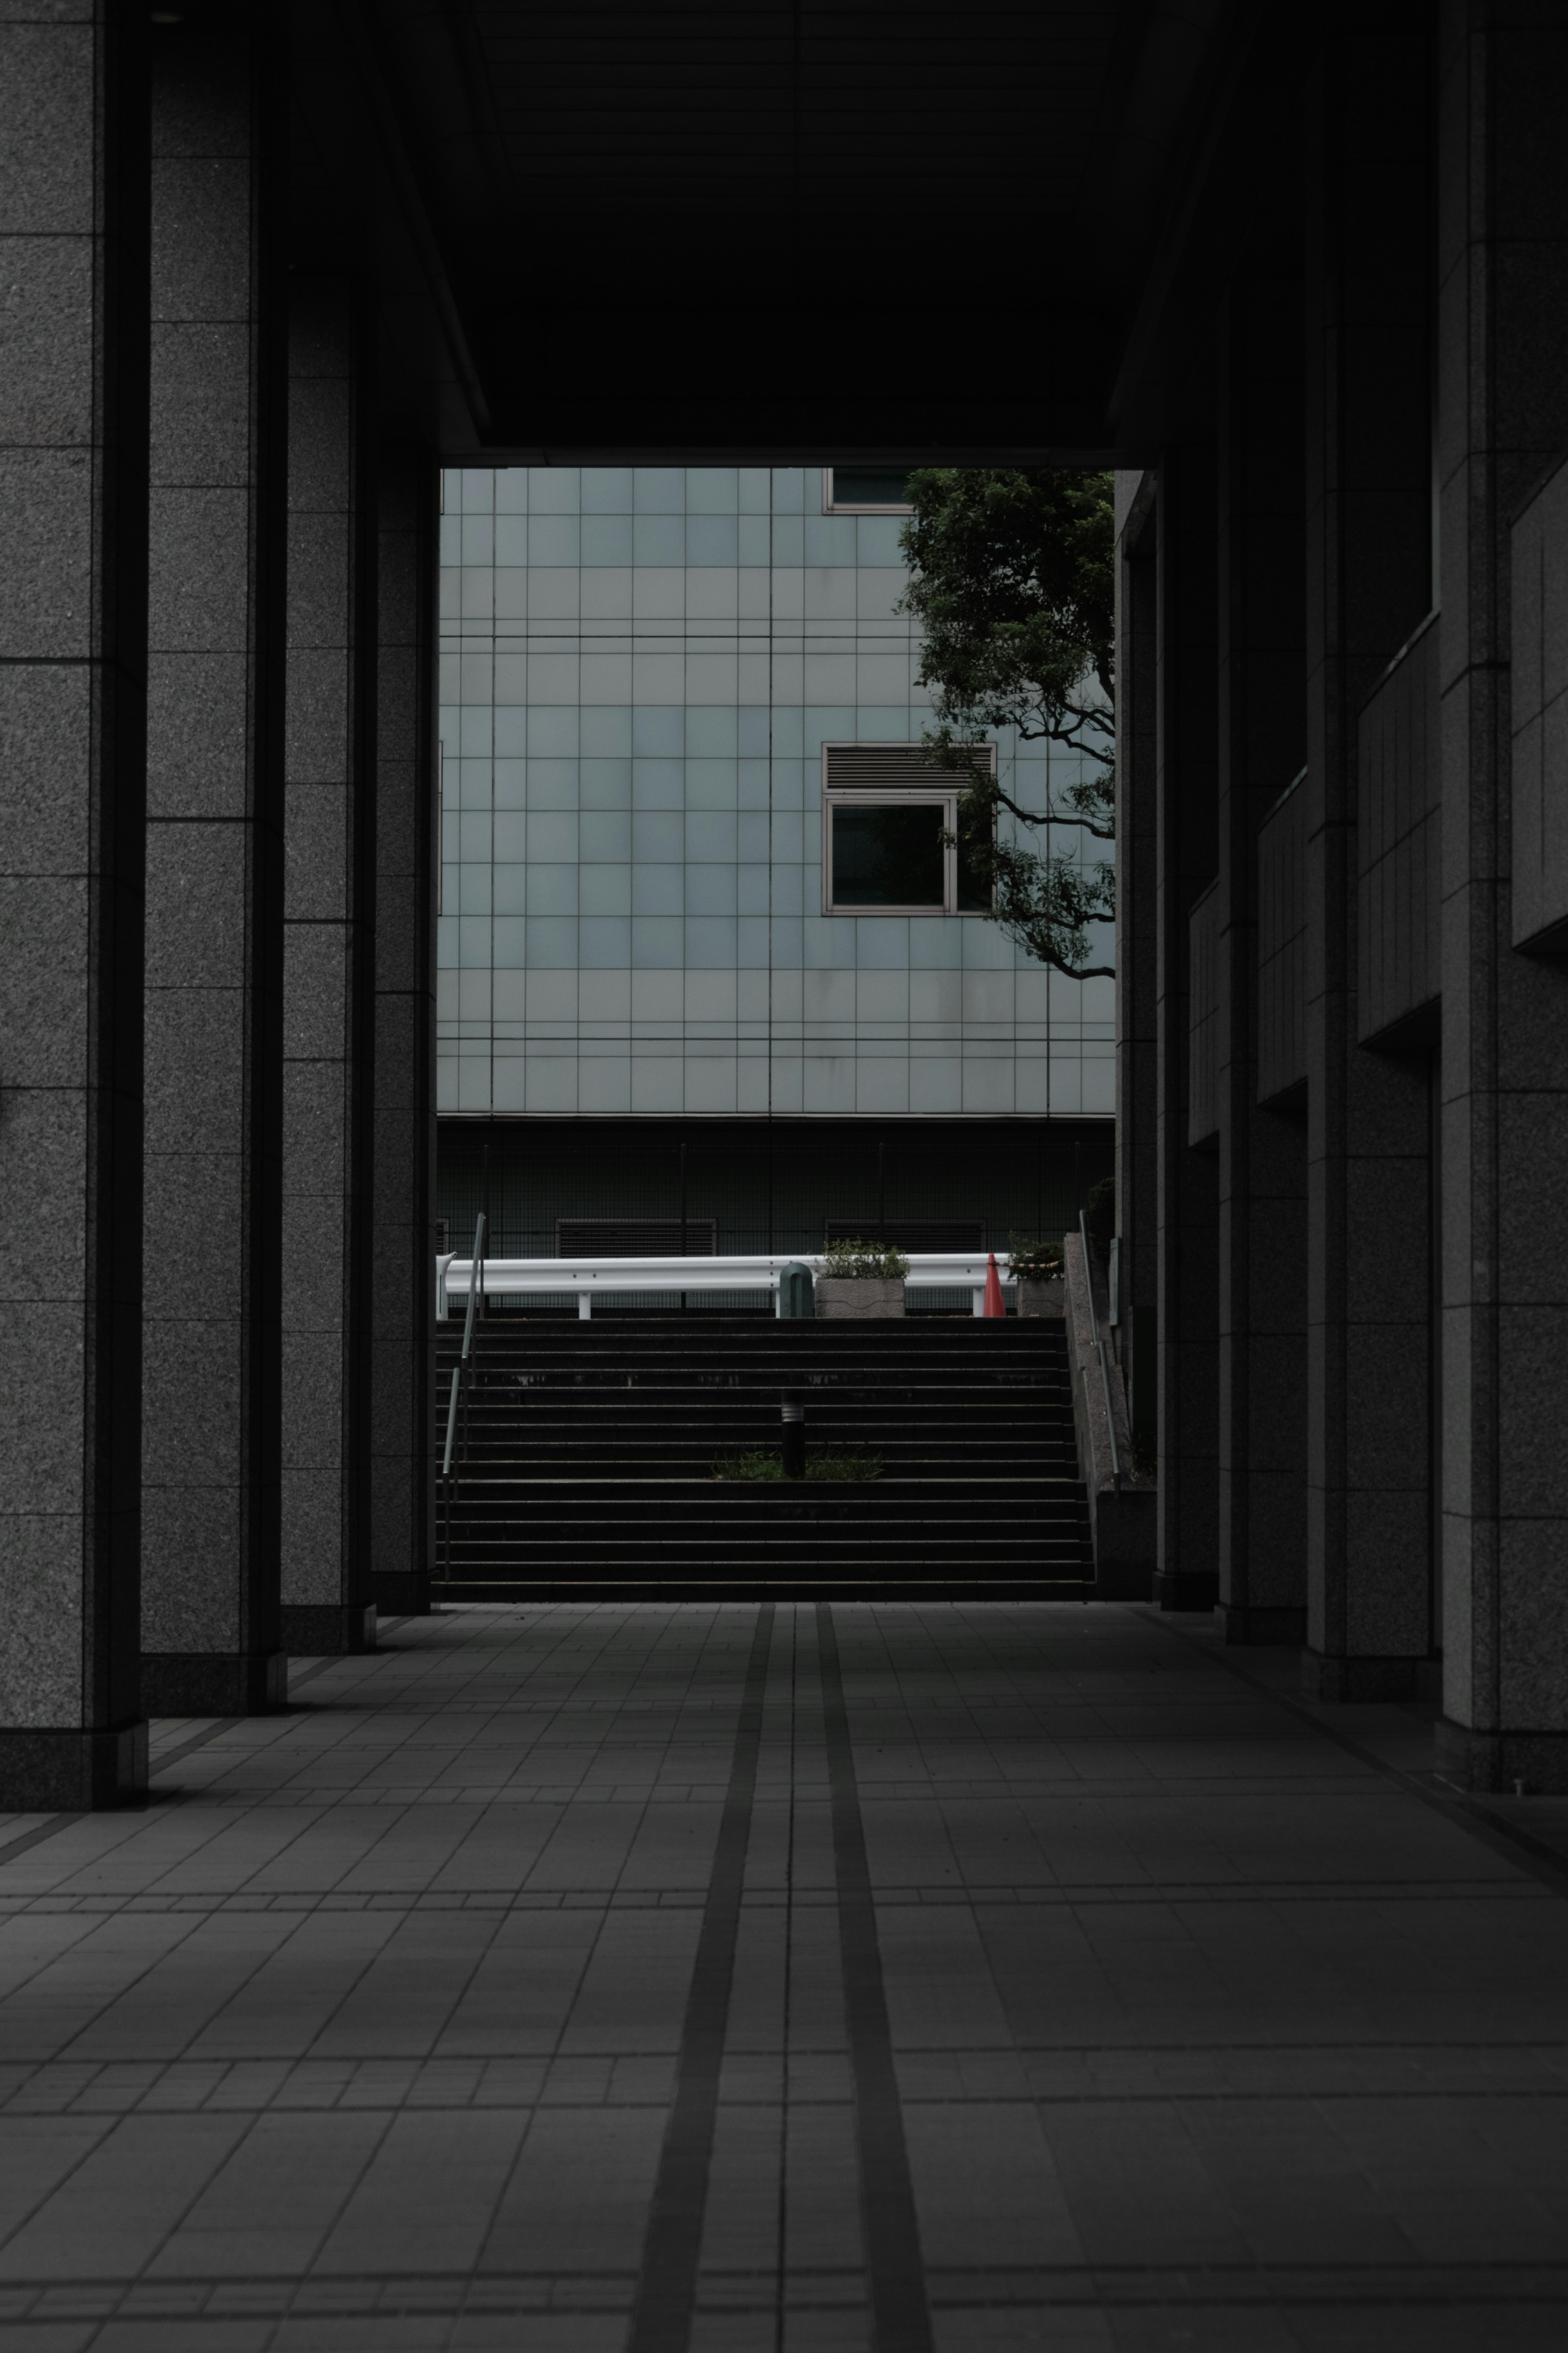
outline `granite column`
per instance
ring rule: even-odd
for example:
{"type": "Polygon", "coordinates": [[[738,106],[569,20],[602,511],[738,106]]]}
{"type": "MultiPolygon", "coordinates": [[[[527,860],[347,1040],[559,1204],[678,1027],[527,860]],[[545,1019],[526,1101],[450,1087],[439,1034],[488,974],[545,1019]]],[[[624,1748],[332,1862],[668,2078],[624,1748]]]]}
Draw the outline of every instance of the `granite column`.
{"type": "Polygon", "coordinates": [[[99,5],[0,24],[0,255],[7,300],[0,392],[0,1809],[56,1810],[116,1804],[145,1788],[146,1729],[139,1690],[142,1007],[147,497],[147,18],[99,0],[99,5]]]}
{"type": "Polygon", "coordinates": [[[381,449],[377,482],[377,595],[374,1074],[371,1174],[374,1207],[371,1296],[371,1595],[384,1615],[427,1610],[434,1531],[433,1430],[434,1346],[435,756],[433,599],[437,473],[433,454],[421,445],[388,439],[381,449]]]}
{"type": "Polygon", "coordinates": [[[374,896],[374,512],[365,322],[353,282],[295,269],[289,280],[288,649],[285,767],[281,1481],[281,1642],[291,1655],[329,1654],[374,1646],[374,1609],[369,1588],[369,1367],[372,1198],[370,1163],[374,896]]]}
{"type": "Polygon", "coordinates": [[[1156,1180],[1159,1245],[1159,1535],[1155,1597],[1165,1609],[1208,1609],[1217,1597],[1217,1164],[1213,1153],[1194,1150],[1190,1143],[1190,913],[1215,870],[1215,470],[1213,446],[1194,438],[1168,447],[1161,463],[1156,544],[1156,1180]]]}
{"type": "Polygon", "coordinates": [[[286,408],[283,226],[284,23],[262,13],[244,27],[192,16],[157,29],[153,75],[152,453],[149,654],[145,1394],[142,1630],[144,1693],[152,1713],[240,1714],[279,1704],[287,1687],[279,1618],[282,746],[286,408]]]}
{"type": "Polygon", "coordinates": [[[1300,1642],[1305,1637],[1305,1428],[1306,1187],[1304,1109],[1263,1108],[1258,1102],[1258,827],[1299,770],[1304,754],[1301,417],[1301,286],[1297,279],[1241,280],[1230,290],[1221,314],[1218,357],[1218,871],[1216,1022],[1218,1189],[1218,1568],[1220,1616],[1228,1642],[1300,1642]]]}
{"type": "Polygon", "coordinates": [[[1362,703],[1431,605],[1430,59],[1425,26],[1413,16],[1407,30],[1335,33],[1325,42],[1308,98],[1307,358],[1307,807],[1306,1028],[1308,1082],[1308,1647],[1302,1658],[1306,1688],[1329,1700],[1412,1695],[1431,1647],[1429,1461],[1430,1125],[1426,1062],[1363,1047],[1358,989],[1357,723],[1362,703]]]}
{"type": "Polygon", "coordinates": [[[1157,720],[1156,604],[1157,474],[1129,470],[1117,474],[1117,1216],[1120,1239],[1118,1354],[1127,1390],[1130,1427],[1136,1453],[1152,1464],[1158,1449],[1157,1253],[1157,840],[1156,800],[1157,720]]]}

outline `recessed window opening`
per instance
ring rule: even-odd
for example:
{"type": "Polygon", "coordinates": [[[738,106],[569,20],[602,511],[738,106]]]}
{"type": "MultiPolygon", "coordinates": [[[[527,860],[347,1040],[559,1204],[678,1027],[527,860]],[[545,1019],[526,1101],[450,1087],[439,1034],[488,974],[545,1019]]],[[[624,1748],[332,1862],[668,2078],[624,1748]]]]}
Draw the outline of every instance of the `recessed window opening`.
{"type": "Polygon", "coordinates": [[[918,909],[942,913],[947,903],[946,854],[940,836],[948,823],[948,803],[934,798],[922,801],[832,804],[829,812],[832,833],[832,902],[835,909],[918,909]]]}
{"type": "Polygon", "coordinates": [[[909,468],[868,465],[840,465],[823,469],[823,512],[827,513],[910,514],[913,512],[908,498],[909,468]]]}
{"type": "MultiPolygon", "coordinates": [[[[824,911],[830,913],[946,914],[989,912],[990,895],[977,872],[972,848],[959,835],[958,804],[964,787],[957,777],[941,784],[921,745],[833,744],[824,749],[824,911]]],[[[989,762],[994,747],[977,746],[989,762]]]]}

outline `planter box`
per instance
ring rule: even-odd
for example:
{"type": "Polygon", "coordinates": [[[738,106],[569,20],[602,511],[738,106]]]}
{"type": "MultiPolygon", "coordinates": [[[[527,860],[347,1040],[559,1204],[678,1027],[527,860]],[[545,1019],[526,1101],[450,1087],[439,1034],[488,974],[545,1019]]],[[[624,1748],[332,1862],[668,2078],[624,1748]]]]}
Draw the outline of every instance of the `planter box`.
{"type": "Polygon", "coordinates": [[[1036,1316],[1063,1317],[1065,1311],[1065,1283],[1059,1279],[1043,1281],[1019,1280],[1017,1314],[1022,1317],[1036,1316]]]}
{"type": "Polygon", "coordinates": [[[828,1319],[902,1317],[905,1313],[903,1282],[897,1278],[871,1278],[818,1277],[815,1286],[816,1316],[828,1319]]]}

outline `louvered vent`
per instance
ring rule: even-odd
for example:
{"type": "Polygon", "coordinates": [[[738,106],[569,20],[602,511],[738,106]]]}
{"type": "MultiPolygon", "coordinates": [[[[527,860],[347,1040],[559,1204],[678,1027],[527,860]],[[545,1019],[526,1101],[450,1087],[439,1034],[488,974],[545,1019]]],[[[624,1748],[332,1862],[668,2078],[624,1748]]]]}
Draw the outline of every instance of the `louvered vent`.
{"type": "Polygon", "coordinates": [[[684,1250],[680,1219],[557,1219],[556,1224],[556,1255],[560,1257],[626,1258],[716,1255],[716,1220],[694,1216],[686,1219],[684,1250]]]}
{"type": "MultiPolygon", "coordinates": [[[[962,788],[962,776],[931,762],[922,744],[831,744],[825,746],[825,778],[829,792],[900,791],[962,788]]],[[[994,773],[994,745],[980,744],[970,747],[986,773],[994,773]]]]}

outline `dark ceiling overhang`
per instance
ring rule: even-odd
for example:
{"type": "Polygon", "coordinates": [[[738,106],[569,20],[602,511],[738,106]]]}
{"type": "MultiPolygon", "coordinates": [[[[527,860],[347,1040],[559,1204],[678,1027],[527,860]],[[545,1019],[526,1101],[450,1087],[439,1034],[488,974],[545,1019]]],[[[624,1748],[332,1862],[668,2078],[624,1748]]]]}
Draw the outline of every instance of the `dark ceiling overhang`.
{"type": "Polygon", "coordinates": [[[884,5],[658,5],[641,0],[342,0],[295,13],[291,63],[310,198],[297,201],[296,243],[354,208],[405,324],[411,378],[438,379],[438,437],[449,457],[482,450],[500,461],[817,461],[858,456],[912,462],[1135,462],[1158,446],[1194,276],[1213,276],[1215,246],[1247,235],[1258,192],[1236,185],[1236,152],[1267,142],[1285,26],[1259,0],[1037,0],[1033,6],[884,5]]]}

